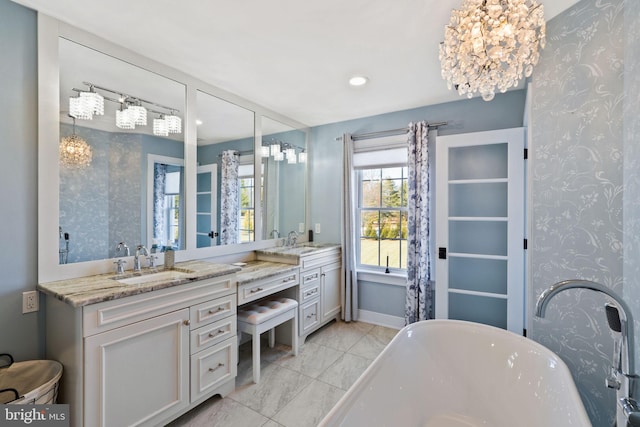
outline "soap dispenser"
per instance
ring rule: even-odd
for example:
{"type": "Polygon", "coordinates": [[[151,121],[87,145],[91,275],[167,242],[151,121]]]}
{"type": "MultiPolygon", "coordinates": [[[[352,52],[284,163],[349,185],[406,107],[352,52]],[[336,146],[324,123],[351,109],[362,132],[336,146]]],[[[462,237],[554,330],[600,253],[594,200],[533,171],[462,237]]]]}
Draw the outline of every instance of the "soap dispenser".
{"type": "Polygon", "coordinates": [[[175,260],[175,252],[171,243],[172,242],[167,242],[166,251],[165,250],[164,261],[164,265],[165,269],[172,269],[174,268],[175,260]]]}

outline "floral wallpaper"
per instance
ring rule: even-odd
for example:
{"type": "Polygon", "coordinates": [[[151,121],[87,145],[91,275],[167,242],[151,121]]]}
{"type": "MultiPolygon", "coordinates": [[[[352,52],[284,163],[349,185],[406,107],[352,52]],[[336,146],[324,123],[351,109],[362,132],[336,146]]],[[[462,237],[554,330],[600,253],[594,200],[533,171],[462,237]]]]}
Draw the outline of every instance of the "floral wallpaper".
{"type": "MultiPolygon", "coordinates": [[[[623,296],[625,247],[623,219],[625,206],[625,148],[623,142],[625,89],[625,0],[583,0],[549,22],[547,29],[547,44],[532,78],[532,92],[530,158],[531,199],[530,276],[529,313],[533,313],[534,302],[542,291],[557,281],[576,278],[598,281],[623,296]]],[[[570,368],[594,426],[611,426],[615,415],[615,392],[605,387],[604,383],[613,355],[613,336],[608,327],[604,310],[605,297],[592,291],[570,290],[554,298],[549,305],[545,319],[529,318],[529,335],[560,355],[570,368]]]]}

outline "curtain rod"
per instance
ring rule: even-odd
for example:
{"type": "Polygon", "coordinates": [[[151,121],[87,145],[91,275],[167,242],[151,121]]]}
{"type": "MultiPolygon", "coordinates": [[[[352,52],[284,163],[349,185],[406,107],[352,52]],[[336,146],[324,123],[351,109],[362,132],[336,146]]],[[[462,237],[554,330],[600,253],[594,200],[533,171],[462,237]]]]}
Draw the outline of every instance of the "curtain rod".
{"type": "MultiPolygon", "coordinates": [[[[407,126],[403,128],[373,132],[361,134],[356,134],[351,136],[353,141],[366,139],[370,139],[379,137],[399,135],[406,133],[410,130],[407,126]]],[[[445,126],[449,123],[447,121],[440,122],[428,123],[428,128],[437,128],[441,126],[445,126]]],[[[339,140],[343,137],[341,136],[335,138],[335,140],[339,140]]]]}

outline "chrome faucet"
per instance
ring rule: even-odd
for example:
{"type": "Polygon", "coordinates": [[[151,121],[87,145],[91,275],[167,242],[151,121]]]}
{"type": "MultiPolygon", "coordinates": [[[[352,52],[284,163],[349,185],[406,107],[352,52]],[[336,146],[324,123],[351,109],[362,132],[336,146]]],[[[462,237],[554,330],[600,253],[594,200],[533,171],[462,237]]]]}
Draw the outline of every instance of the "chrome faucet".
{"type": "Polygon", "coordinates": [[[286,246],[295,247],[296,243],[297,243],[298,233],[295,231],[290,231],[288,234],[286,244],[286,246]]]}
{"type": "Polygon", "coordinates": [[[562,291],[575,288],[588,289],[605,294],[614,301],[616,306],[622,310],[623,317],[621,319],[618,312],[610,303],[605,305],[610,326],[614,324],[613,329],[621,334],[621,340],[615,344],[613,365],[611,369],[611,374],[606,381],[607,387],[618,390],[618,400],[621,411],[618,411],[618,425],[626,425],[640,415],[638,404],[635,399],[638,376],[634,370],[634,341],[632,312],[624,300],[610,289],[600,283],[584,280],[567,280],[556,283],[541,293],[536,304],[536,316],[540,318],[544,317],[549,300],[562,291]]]}
{"type": "Polygon", "coordinates": [[[272,238],[277,239],[279,238],[279,231],[277,229],[273,229],[270,234],[272,238]]]}
{"type": "Polygon", "coordinates": [[[139,271],[141,270],[140,255],[149,256],[149,253],[147,249],[144,245],[137,245],[136,250],[134,258],[134,271],[139,271]]]}
{"type": "Polygon", "coordinates": [[[125,242],[119,242],[116,246],[115,251],[117,256],[120,251],[124,250],[124,256],[130,256],[130,252],[129,248],[126,244],[125,242]]]}

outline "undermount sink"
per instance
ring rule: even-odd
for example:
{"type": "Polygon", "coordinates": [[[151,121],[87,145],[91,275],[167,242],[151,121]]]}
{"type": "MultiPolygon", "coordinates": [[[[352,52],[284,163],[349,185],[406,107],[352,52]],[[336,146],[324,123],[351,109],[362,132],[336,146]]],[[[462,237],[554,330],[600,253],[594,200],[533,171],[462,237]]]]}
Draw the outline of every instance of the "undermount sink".
{"type": "Polygon", "coordinates": [[[112,279],[117,281],[122,284],[133,285],[143,284],[153,282],[159,282],[163,281],[168,282],[175,280],[188,278],[195,272],[185,269],[173,269],[171,270],[163,270],[155,272],[141,273],[131,276],[114,276],[112,279]]]}

